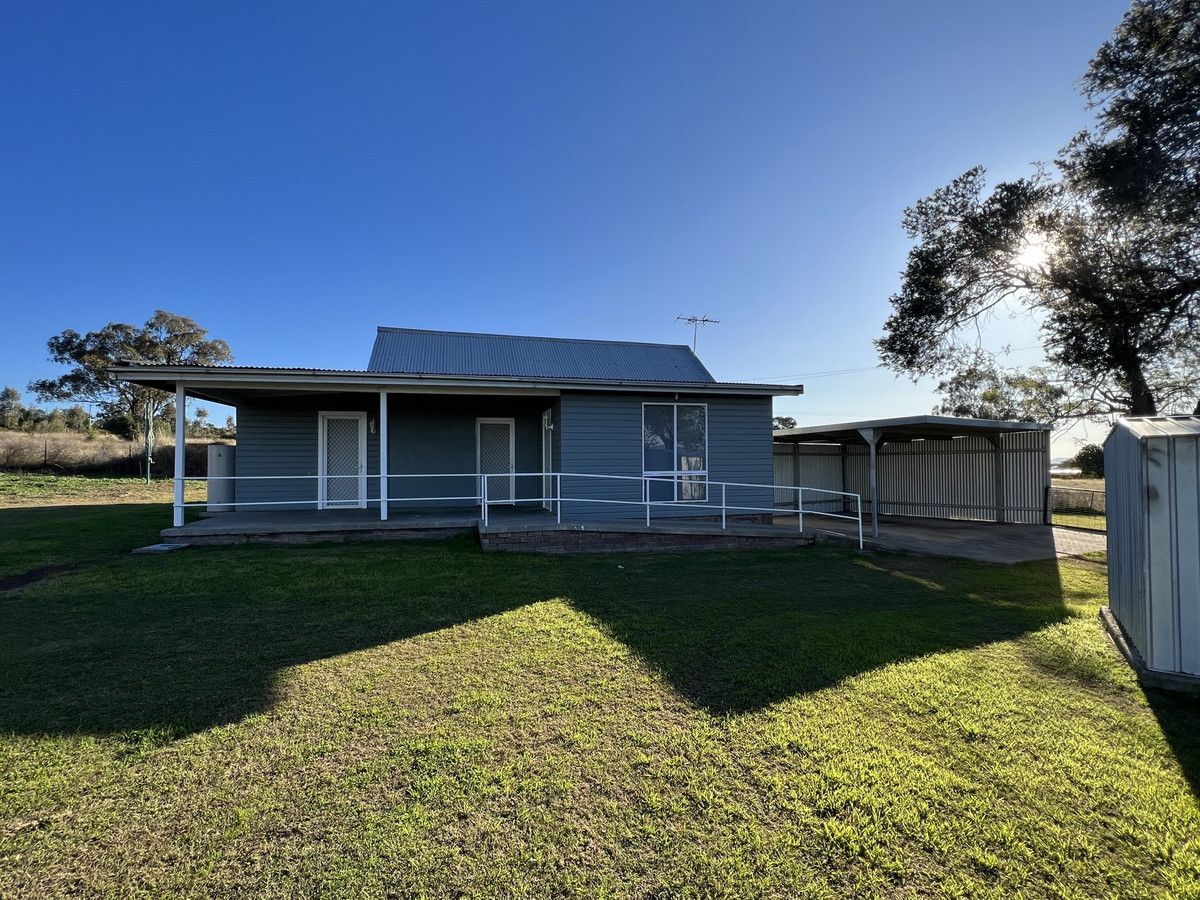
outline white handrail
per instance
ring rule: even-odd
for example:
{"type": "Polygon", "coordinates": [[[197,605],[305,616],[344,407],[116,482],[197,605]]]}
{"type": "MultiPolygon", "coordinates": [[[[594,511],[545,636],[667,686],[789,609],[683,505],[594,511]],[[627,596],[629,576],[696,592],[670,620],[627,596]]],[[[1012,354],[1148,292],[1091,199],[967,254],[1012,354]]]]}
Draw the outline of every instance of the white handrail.
{"type": "MultiPolygon", "coordinates": [[[[651,525],[653,507],[664,507],[676,509],[719,509],[722,530],[727,529],[728,511],[769,513],[773,516],[795,514],[802,533],[805,514],[857,522],[859,548],[863,548],[862,497],[859,493],[804,486],[700,480],[691,483],[705,485],[705,499],[651,500],[650,483],[676,483],[681,476],[697,477],[695,471],[683,471],[672,474],[630,476],[593,473],[551,472],[445,473],[410,473],[327,475],[180,476],[180,484],[190,481],[289,481],[327,479],[457,478],[477,480],[477,492],[471,494],[400,497],[388,496],[387,503],[410,503],[448,501],[473,501],[479,505],[482,524],[487,528],[491,504],[502,502],[553,503],[557,522],[561,524],[563,503],[644,506],[647,528],[651,525]],[[587,479],[641,483],[641,499],[632,500],[591,497],[563,496],[563,478],[587,479]],[[491,477],[544,479],[547,475],[551,475],[552,496],[511,496],[502,501],[489,500],[488,481],[491,477]],[[782,490],[797,492],[796,509],[779,509],[773,503],[768,507],[728,502],[728,487],[776,492],[782,490]],[[815,509],[805,509],[803,504],[805,492],[850,498],[855,500],[855,514],[836,513],[815,509]],[[719,487],[720,503],[712,502],[712,490],[719,487]]],[[[234,507],[283,506],[311,506],[319,501],[313,498],[304,500],[216,501],[217,505],[234,507]]],[[[208,506],[210,500],[174,503],[176,509],[208,506]]],[[[377,498],[355,498],[353,502],[365,505],[380,505],[381,499],[377,498]]]]}

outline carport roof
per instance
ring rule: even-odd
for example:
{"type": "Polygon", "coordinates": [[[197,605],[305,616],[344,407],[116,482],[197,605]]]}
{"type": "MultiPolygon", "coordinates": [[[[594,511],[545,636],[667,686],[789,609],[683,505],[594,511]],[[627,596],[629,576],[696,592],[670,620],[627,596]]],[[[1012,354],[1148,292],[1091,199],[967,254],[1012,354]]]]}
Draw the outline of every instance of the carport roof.
{"type": "Polygon", "coordinates": [[[942,439],[971,435],[993,435],[1021,431],[1046,431],[1050,426],[1038,423],[949,417],[932,415],[917,415],[841,423],[805,426],[774,431],[774,441],[782,443],[827,443],[838,444],[867,443],[861,431],[874,430],[887,440],[942,439]]]}

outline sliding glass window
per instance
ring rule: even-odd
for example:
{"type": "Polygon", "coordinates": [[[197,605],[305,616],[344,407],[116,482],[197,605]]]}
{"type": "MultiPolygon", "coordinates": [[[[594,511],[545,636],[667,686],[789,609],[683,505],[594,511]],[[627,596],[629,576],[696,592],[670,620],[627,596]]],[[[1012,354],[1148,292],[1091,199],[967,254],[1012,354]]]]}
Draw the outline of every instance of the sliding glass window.
{"type": "Polygon", "coordinates": [[[707,497],[707,404],[645,403],[643,407],[643,474],[649,479],[647,489],[651,501],[705,501],[707,497]]]}

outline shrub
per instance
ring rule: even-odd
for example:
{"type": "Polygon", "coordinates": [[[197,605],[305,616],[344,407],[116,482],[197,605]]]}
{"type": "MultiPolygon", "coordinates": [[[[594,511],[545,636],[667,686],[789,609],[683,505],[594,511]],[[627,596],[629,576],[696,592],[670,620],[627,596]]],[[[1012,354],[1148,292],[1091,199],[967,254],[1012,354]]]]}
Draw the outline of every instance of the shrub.
{"type": "Polygon", "coordinates": [[[1097,445],[1091,444],[1085,446],[1077,453],[1072,462],[1075,467],[1079,468],[1082,476],[1088,478],[1104,478],[1104,467],[1103,448],[1097,445]]]}

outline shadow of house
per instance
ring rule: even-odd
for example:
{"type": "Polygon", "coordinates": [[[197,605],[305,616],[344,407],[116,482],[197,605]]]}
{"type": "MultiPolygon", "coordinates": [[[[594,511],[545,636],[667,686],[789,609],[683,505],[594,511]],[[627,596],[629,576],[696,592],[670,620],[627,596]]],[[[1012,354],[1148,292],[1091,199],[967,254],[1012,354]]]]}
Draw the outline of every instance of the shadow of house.
{"type": "Polygon", "coordinates": [[[636,560],[625,564],[629,588],[622,592],[602,583],[571,595],[575,606],[603,623],[609,632],[671,681],[673,687],[692,702],[718,715],[752,712],[799,694],[819,690],[880,667],[931,654],[1012,639],[1063,619],[1068,616],[1054,563],[1000,569],[984,564],[884,554],[869,558],[834,550],[817,550],[774,558],[732,553],[712,558],[700,581],[688,582],[687,567],[636,560]]]}
{"type": "Polygon", "coordinates": [[[1054,563],[999,569],[983,564],[881,555],[869,558],[829,547],[802,551],[575,558],[485,555],[465,538],[414,546],[359,544],[223,548],[157,557],[123,557],[0,597],[0,730],[29,734],[154,732],[163,740],[235,721],[272,707],[276,678],[287,667],[428,633],[551,598],[564,598],[639,655],[689,701],[716,714],[752,711],[890,663],[1016,637],[1066,616],[1054,563]]]}

